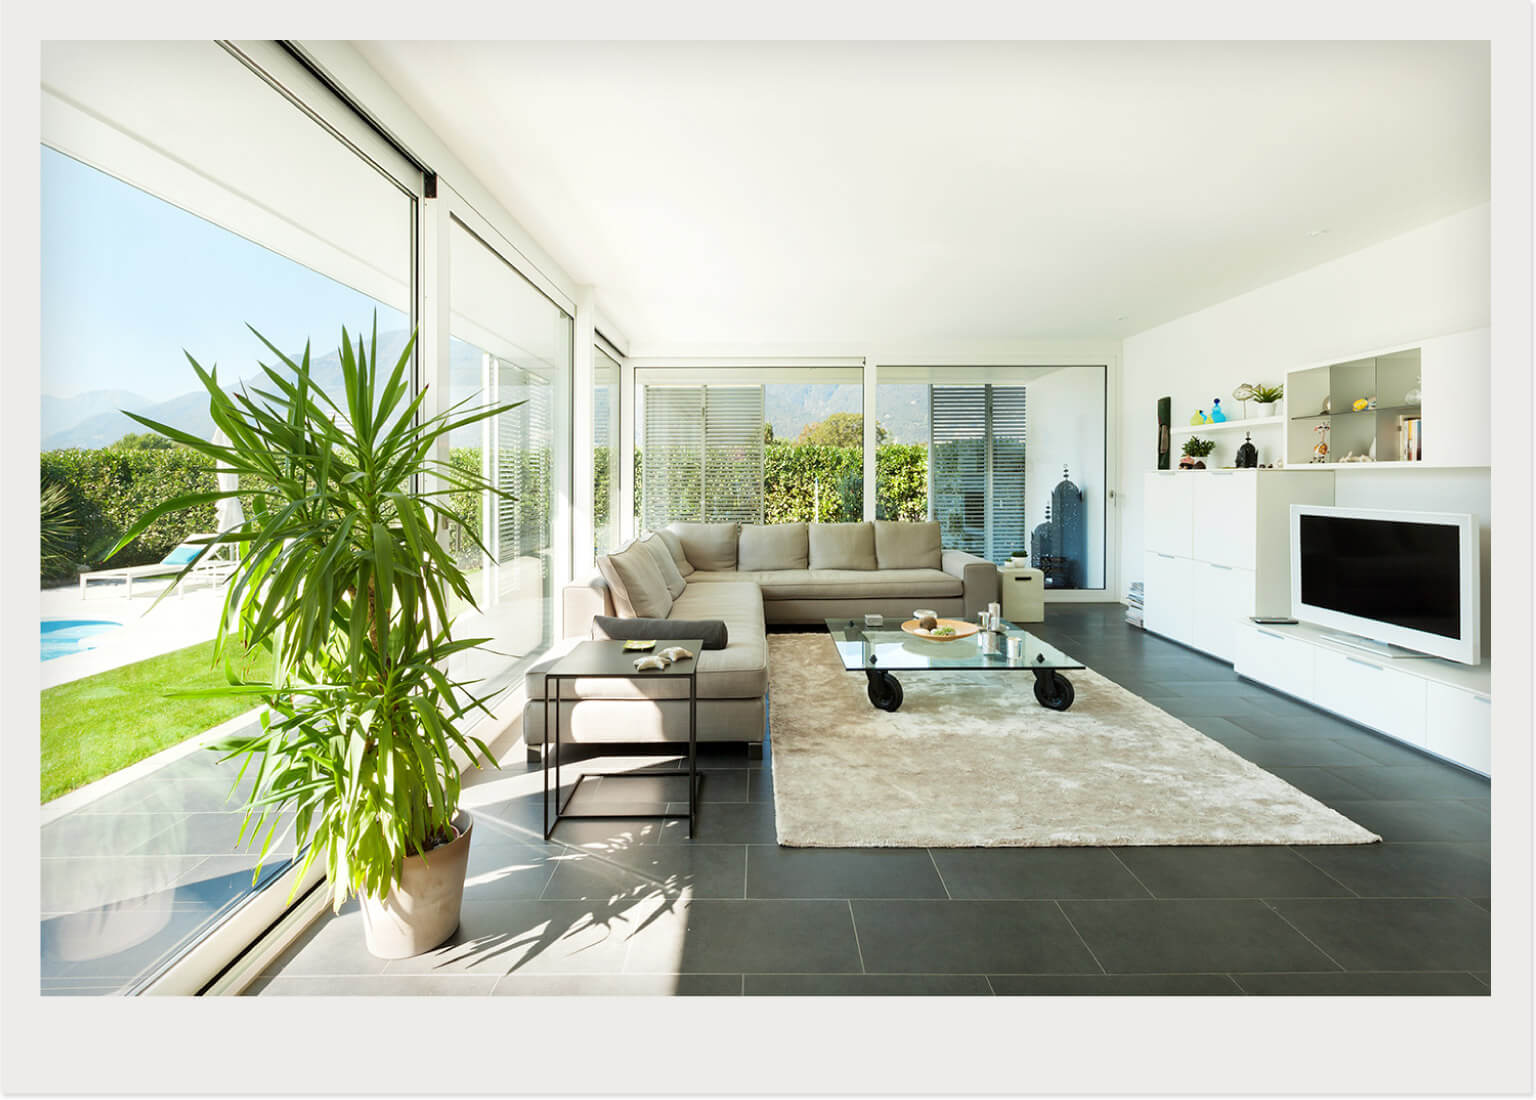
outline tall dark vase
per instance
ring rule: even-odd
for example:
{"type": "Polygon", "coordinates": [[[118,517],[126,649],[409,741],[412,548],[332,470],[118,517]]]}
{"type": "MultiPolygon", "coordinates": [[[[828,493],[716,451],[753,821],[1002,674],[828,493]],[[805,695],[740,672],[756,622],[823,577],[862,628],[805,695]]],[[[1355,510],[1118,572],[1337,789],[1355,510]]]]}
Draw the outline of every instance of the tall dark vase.
{"type": "Polygon", "coordinates": [[[1157,408],[1158,425],[1157,458],[1157,470],[1166,470],[1170,468],[1171,450],[1170,424],[1171,416],[1171,396],[1158,399],[1157,408]]]}

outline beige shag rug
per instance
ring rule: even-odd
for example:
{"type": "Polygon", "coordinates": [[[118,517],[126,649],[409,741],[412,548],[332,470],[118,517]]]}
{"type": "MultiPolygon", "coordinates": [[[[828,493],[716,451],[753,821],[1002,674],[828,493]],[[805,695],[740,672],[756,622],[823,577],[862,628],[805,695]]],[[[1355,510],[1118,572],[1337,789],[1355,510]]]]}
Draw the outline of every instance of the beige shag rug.
{"type": "Polygon", "coordinates": [[[1365,844],[1380,838],[1132,693],[1089,670],[1070,672],[1077,699],[1066,713],[1037,705],[1029,673],[894,672],[903,685],[906,701],[894,715],[869,704],[864,673],[844,671],[829,635],[770,635],[770,721],[778,842],[792,847],[915,847],[1365,844]]]}

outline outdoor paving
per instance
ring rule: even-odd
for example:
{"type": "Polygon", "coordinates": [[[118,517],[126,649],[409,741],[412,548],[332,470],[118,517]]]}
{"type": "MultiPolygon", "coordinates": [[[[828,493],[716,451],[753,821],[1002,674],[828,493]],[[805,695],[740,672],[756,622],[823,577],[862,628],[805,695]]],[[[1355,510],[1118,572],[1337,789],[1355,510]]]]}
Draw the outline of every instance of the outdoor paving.
{"type": "MultiPolygon", "coordinates": [[[[758,756],[742,744],[703,747],[704,783],[697,840],[687,840],[685,823],[624,820],[563,822],[547,844],[540,829],[540,774],[516,748],[499,773],[467,777],[466,802],[476,817],[462,925],[448,945],[415,959],[386,961],[367,954],[356,902],[316,922],[248,991],[257,994],[644,995],[1211,995],[1485,995],[1489,992],[1490,784],[1480,778],[1236,677],[1231,667],[1125,625],[1120,605],[1051,605],[1048,622],[1030,628],[1090,666],[1385,837],[1383,845],[1349,846],[996,849],[783,849],[775,843],[771,745],[758,756]]],[[[592,759],[593,770],[651,763],[641,755],[592,759]]]]}

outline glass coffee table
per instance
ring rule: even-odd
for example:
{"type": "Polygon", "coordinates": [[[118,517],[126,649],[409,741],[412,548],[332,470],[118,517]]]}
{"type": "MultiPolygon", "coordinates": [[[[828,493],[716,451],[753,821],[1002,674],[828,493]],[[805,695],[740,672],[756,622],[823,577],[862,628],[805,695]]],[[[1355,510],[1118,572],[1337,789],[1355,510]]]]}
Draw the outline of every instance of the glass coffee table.
{"type": "Polygon", "coordinates": [[[1086,666],[1012,623],[1005,623],[996,654],[984,651],[982,634],[945,641],[925,639],[902,631],[900,621],[887,620],[881,627],[866,626],[862,621],[843,618],[825,620],[846,670],[866,672],[869,698],[874,707],[893,713],[903,704],[903,688],[893,673],[955,670],[1034,673],[1034,694],[1040,705],[1061,712],[1071,707],[1075,694],[1072,684],[1061,672],[1082,669],[1086,666]],[[1022,655],[1010,659],[1006,639],[1018,639],[1022,645],[1022,655]]]}

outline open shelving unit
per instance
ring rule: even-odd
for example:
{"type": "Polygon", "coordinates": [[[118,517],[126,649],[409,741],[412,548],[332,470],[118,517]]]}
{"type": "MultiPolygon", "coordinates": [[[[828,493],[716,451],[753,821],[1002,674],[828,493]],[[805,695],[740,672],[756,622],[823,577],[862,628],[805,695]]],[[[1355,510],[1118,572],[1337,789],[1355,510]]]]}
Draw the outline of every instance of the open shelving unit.
{"type": "Polygon", "coordinates": [[[1417,346],[1392,348],[1353,360],[1320,364],[1290,371],[1286,379],[1285,466],[1336,470],[1483,467],[1488,466],[1489,330],[1485,328],[1426,340],[1417,346]],[[1319,424],[1328,426],[1328,461],[1312,462],[1319,424]],[[1418,446],[1411,458],[1404,448],[1411,427],[1418,446]],[[1352,405],[1362,398],[1371,404],[1357,412],[1352,405]],[[1343,461],[1353,455],[1367,461],[1343,461]]]}

